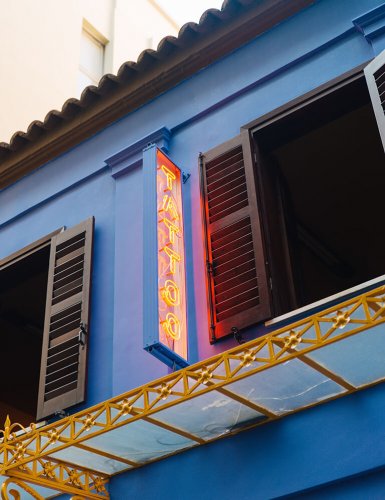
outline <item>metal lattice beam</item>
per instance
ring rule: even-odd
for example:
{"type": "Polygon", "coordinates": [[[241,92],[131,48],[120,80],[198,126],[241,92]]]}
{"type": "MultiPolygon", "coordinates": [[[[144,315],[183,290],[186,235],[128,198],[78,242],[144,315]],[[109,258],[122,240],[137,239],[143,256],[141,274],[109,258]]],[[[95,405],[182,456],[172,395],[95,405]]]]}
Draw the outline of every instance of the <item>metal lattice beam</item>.
{"type": "MultiPolygon", "coordinates": [[[[307,364],[340,385],[344,390],[343,395],[353,392],[359,389],[332,371],[326,369],[306,356],[313,351],[340,341],[381,324],[385,322],[385,287],[382,286],[264,336],[157,380],[42,428],[34,428],[20,436],[14,434],[9,424],[3,432],[3,441],[0,447],[0,473],[10,474],[24,466],[32,467],[41,460],[50,462],[49,456],[70,447],[88,447],[87,440],[120,428],[141,419],[166,428],[165,424],[158,421],[156,413],[215,390],[264,414],[266,418],[264,422],[278,418],[274,412],[250,402],[246,397],[236,395],[225,386],[290,360],[296,359],[307,364]]],[[[198,436],[173,426],[171,431],[195,441],[198,446],[203,441],[198,436]]],[[[109,454],[109,458],[119,460],[133,467],[141,465],[134,462],[109,454]]],[[[103,455],[103,451],[89,447],[89,451],[103,455]]]]}
{"type": "MultiPolygon", "coordinates": [[[[9,493],[13,499],[18,500],[20,499],[20,494],[19,490],[22,490],[26,492],[33,498],[36,500],[45,500],[45,498],[36,491],[31,485],[25,482],[31,480],[28,478],[23,478],[22,474],[20,477],[10,477],[4,481],[1,487],[1,500],[10,500],[9,493]]],[[[61,490],[61,493],[66,493],[73,494],[70,500],[86,500],[89,498],[100,498],[102,497],[86,496],[90,494],[84,493],[79,494],[79,493],[69,488],[65,490],[61,490]]]]}
{"type": "Polygon", "coordinates": [[[109,497],[106,487],[108,481],[108,477],[94,471],[60,461],[50,460],[43,457],[19,466],[13,469],[6,474],[11,478],[21,480],[27,483],[31,483],[50,488],[55,489],[63,493],[67,493],[89,499],[107,500],[109,497]]]}

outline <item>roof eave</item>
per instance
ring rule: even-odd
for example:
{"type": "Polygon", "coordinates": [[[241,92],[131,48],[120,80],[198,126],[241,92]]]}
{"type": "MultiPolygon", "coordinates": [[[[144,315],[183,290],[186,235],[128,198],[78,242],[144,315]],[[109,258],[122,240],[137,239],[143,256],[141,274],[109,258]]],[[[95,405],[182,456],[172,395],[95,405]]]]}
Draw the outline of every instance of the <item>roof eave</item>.
{"type": "Polygon", "coordinates": [[[61,112],[51,111],[43,122],[33,122],[26,133],[17,132],[13,137],[10,144],[0,144],[0,189],[2,189],[96,133],[192,75],[217,60],[313,3],[316,0],[267,0],[263,1],[247,0],[230,0],[225,2],[222,11],[210,10],[203,15],[199,24],[189,23],[182,27],[178,38],[166,37],[160,43],[157,51],[145,50],[136,63],[129,62],[122,65],[117,76],[105,75],[100,82],[98,87],[86,87],[80,100],[70,99],[64,104],[61,112]]]}

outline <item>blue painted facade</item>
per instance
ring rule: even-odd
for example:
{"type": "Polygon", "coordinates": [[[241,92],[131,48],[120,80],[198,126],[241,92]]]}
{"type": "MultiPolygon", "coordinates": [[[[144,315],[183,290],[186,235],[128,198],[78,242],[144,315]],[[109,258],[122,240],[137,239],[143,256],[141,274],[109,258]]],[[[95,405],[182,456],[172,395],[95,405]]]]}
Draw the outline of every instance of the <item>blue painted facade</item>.
{"type": "MultiPolygon", "coordinates": [[[[169,368],[144,350],[142,333],[143,315],[142,291],[143,275],[143,207],[146,202],[142,186],[142,149],[151,141],[164,148],[176,164],[191,176],[184,186],[185,233],[186,239],[189,347],[189,362],[193,363],[235,346],[233,338],[210,346],[207,328],[207,309],[198,162],[199,152],[208,150],[239,134],[240,127],[297,97],[370,60],[385,48],[385,2],[378,0],[321,0],[207,68],[0,192],[0,259],[61,226],[74,226],[91,215],[95,216],[95,230],[87,400],[75,409],[85,408],[167,374],[169,368]]],[[[129,498],[178,500],[226,498],[263,499],[293,495],[300,498],[385,498],[385,388],[384,384],[302,412],[223,440],[200,447],[112,479],[110,485],[111,498],[129,498]]],[[[260,326],[247,332],[247,339],[266,331],[260,326]]]]}

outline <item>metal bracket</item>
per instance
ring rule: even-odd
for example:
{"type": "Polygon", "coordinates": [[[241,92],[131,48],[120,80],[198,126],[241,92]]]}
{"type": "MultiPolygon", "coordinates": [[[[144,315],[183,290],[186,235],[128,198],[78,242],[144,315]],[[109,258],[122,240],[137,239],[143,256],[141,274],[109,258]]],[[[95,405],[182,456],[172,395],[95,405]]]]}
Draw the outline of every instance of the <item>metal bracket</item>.
{"type": "Polygon", "coordinates": [[[217,339],[216,340],[215,329],[215,325],[213,324],[211,324],[209,328],[210,328],[210,344],[214,344],[215,343],[217,339]]]}
{"type": "Polygon", "coordinates": [[[237,344],[241,344],[245,343],[245,341],[238,329],[237,327],[233,327],[232,326],[231,331],[233,333],[234,339],[239,343],[237,344]]]}
{"type": "Polygon", "coordinates": [[[184,185],[187,182],[191,175],[190,173],[182,172],[182,179],[184,185]]]}
{"type": "Polygon", "coordinates": [[[82,349],[84,349],[86,342],[86,337],[87,333],[86,324],[82,322],[80,324],[78,336],[79,345],[83,346],[82,347],[82,349]]]}
{"type": "Polygon", "coordinates": [[[69,414],[69,413],[63,410],[59,410],[54,413],[54,416],[59,418],[60,419],[64,418],[70,415],[69,414]]]}

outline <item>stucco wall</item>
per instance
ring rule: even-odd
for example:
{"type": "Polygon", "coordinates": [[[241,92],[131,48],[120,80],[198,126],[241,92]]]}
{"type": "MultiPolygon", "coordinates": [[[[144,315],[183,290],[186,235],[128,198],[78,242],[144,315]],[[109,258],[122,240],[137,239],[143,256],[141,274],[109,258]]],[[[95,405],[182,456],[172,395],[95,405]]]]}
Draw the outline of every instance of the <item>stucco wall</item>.
{"type": "MultiPolygon", "coordinates": [[[[190,363],[205,358],[235,345],[232,339],[212,346],[208,340],[198,163],[198,154],[237,135],[241,126],[294,98],[373,58],[385,45],[380,35],[368,40],[352,23],[360,15],[383,4],[380,0],[322,0],[156,99],[0,193],[0,258],[61,225],[72,226],[91,215],[95,215],[96,229],[92,298],[91,338],[88,396],[85,407],[166,374],[169,369],[142,349],[142,294],[143,196],[141,166],[135,162],[114,178],[105,162],[109,157],[163,127],[171,130],[170,157],[191,176],[184,188],[190,363]]],[[[111,486],[112,498],[148,498],[193,499],[226,498],[265,499],[300,491],[385,466],[384,447],[378,445],[385,432],[383,417],[385,401],[385,388],[380,386],[298,414],[124,475],[113,480],[111,486]]],[[[384,491],[384,483],[375,476],[375,493],[384,491]]],[[[255,328],[248,337],[258,333],[255,328]]]]}

